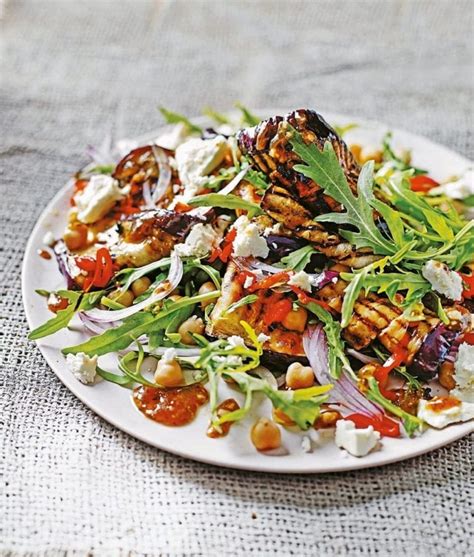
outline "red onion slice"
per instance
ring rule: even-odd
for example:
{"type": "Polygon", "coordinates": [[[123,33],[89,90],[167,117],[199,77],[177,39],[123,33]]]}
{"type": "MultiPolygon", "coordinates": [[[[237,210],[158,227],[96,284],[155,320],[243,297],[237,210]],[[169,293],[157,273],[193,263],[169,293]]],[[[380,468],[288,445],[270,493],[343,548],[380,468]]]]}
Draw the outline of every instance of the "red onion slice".
{"type": "Polygon", "coordinates": [[[346,374],[343,370],[339,379],[335,380],[330,374],[328,364],[328,353],[327,340],[322,325],[320,324],[306,330],[303,336],[303,347],[318,382],[322,385],[333,384],[333,388],[329,393],[329,403],[340,405],[339,409],[343,415],[348,415],[352,413],[360,413],[371,417],[383,415],[383,410],[365,397],[350,378],[346,374]]]}
{"type": "Polygon", "coordinates": [[[365,364],[372,363],[378,363],[378,359],[377,358],[368,356],[354,349],[350,348],[346,349],[347,354],[352,356],[359,361],[365,364]]]}
{"type": "Polygon", "coordinates": [[[152,150],[158,166],[159,172],[159,178],[156,187],[155,187],[151,197],[154,204],[160,201],[165,194],[171,181],[172,174],[167,155],[161,147],[153,145],[152,150]]]}
{"type": "Polygon", "coordinates": [[[171,256],[171,262],[168,277],[157,286],[151,296],[141,302],[130,307],[118,310],[108,310],[92,309],[84,313],[89,320],[102,323],[115,322],[135,314],[169,295],[179,284],[183,275],[183,265],[181,259],[174,251],[171,256]]]}

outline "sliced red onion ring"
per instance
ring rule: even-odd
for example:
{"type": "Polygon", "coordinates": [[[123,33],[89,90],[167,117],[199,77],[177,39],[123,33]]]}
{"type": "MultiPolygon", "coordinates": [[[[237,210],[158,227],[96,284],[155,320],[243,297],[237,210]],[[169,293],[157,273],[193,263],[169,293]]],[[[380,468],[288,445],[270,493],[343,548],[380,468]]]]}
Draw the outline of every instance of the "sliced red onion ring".
{"type": "Polygon", "coordinates": [[[320,324],[306,330],[303,336],[303,346],[307,357],[313,370],[318,383],[322,385],[333,384],[333,388],[329,393],[329,404],[336,404],[343,415],[348,415],[352,413],[360,413],[371,417],[383,415],[383,410],[378,406],[367,399],[343,370],[339,379],[335,380],[329,373],[327,340],[322,325],[320,324]]]}
{"type": "Polygon", "coordinates": [[[151,197],[154,204],[160,201],[165,194],[170,184],[172,174],[167,155],[162,148],[155,145],[152,145],[152,150],[158,166],[159,172],[159,178],[151,197]]]}
{"type": "Polygon", "coordinates": [[[183,265],[181,259],[174,251],[171,256],[171,262],[168,277],[157,286],[151,296],[141,302],[130,307],[118,310],[107,310],[93,309],[83,313],[92,321],[104,323],[122,320],[150,306],[160,300],[164,298],[178,286],[183,276],[183,265]]]}
{"type": "Polygon", "coordinates": [[[100,324],[95,322],[90,319],[83,313],[79,311],[79,316],[85,328],[91,333],[95,335],[99,335],[109,328],[109,326],[104,324],[100,324]]]}
{"type": "Polygon", "coordinates": [[[347,354],[352,356],[359,361],[365,364],[370,363],[378,363],[378,362],[377,358],[368,356],[358,351],[351,348],[346,349],[347,354]]]}

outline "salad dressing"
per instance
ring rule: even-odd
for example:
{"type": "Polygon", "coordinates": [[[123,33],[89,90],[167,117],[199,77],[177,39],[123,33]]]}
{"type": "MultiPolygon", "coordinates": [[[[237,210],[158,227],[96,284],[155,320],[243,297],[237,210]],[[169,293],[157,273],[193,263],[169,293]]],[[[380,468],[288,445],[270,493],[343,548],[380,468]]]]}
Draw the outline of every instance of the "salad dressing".
{"type": "Polygon", "coordinates": [[[144,386],[142,385],[134,389],[133,396],[134,402],[139,410],[146,416],[155,421],[168,426],[181,426],[190,423],[195,417],[199,408],[207,402],[209,397],[207,390],[199,383],[183,387],[171,388],[159,388],[144,386]]]}
{"type": "Polygon", "coordinates": [[[51,260],[52,258],[51,253],[48,251],[44,249],[38,249],[37,252],[40,257],[46,260],[51,260]]]}

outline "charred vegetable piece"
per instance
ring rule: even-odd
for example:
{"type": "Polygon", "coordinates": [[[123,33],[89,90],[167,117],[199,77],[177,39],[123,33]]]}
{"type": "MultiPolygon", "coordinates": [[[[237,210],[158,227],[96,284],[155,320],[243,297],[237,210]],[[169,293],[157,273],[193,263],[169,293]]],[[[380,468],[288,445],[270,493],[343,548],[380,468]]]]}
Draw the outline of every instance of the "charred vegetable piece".
{"type": "Polygon", "coordinates": [[[458,336],[458,332],[448,329],[444,324],[440,324],[426,337],[420,349],[415,356],[410,369],[410,373],[423,380],[429,380],[435,377],[441,365],[444,361],[450,350],[451,346],[458,336]]]}

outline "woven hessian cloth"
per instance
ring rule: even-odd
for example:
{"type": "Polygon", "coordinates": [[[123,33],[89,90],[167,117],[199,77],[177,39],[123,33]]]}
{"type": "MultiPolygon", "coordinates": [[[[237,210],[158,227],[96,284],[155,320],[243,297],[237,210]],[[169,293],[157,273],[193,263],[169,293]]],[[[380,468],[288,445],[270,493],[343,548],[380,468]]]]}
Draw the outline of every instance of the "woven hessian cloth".
{"type": "Polygon", "coordinates": [[[2,185],[0,263],[1,275],[0,324],[3,440],[0,447],[2,477],[0,546],[5,555],[310,555],[464,556],[472,553],[472,439],[466,438],[433,453],[394,465],[352,473],[295,477],[232,471],[188,461],[150,447],[115,429],[92,413],[62,385],[44,361],[35,344],[26,340],[27,328],[20,291],[20,264],[27,239],[44,206],[78,166],[85,162],[84,146],[98,143],[110,131],[128,136],[144,132],[162,123],[155,107],[160,104],[193,115],[205,104],[226,111],[237,100],[252,106],[308,107],[376,119],[426,136],[473,158],[473,3],[468,1],[278,2],[189,2],[104,1],[20,2],[9,0],[1,28],[0,181],[2,185]]]}

